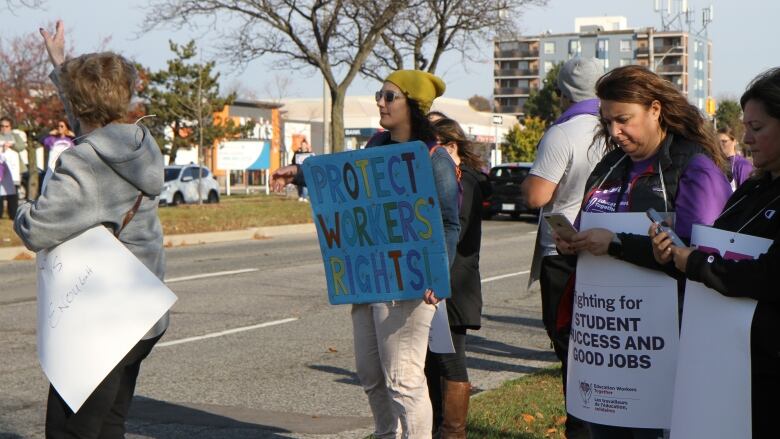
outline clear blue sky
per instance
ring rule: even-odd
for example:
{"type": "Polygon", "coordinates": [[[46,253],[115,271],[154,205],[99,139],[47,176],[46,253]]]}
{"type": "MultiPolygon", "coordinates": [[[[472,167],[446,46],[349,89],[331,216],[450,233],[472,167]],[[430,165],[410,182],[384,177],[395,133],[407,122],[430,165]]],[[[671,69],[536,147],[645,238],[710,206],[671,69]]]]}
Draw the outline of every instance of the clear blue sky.
{"type": "MultiPolygon", "coordinates": [[[[44,10],[17,10],[15,18],[4,17],[2,39],[36,30],[45,23],[62,17],[77,53],[95,50],[104,38],[110,38],[107,49],[116,50],[154,69],[160,69],[169,57],[168,38],[183,43],[194,36],[206,51],[214,48],[210,41],[210,35],[192,31],[158,30],[135,38],[145,16],[146,0],[112,1],[82,0],[48,0],[44,10]]],[[[697,26],[700,22],[700,9],[714,3],[714,21],[709,28],[709,36],[713,43],[713,87],[716,98],[727,96],[738,97],[749,80],[759,72],[769,67],[780,65],[777,47],[780,36],[780,2],[752,0],[716,0],[709,2],[690,0],[689,5],[696,10],[697,26]]],[[[523,34],[538,34],[547,30],[556,33],[573,31],[575,16],[621,15],[627,17],[629,27],[660,26],[660,18],[653,10],[653,0],[550,0],[547,7],[529,9],[522,19],[523,34]]],[[[447,96],[465,98],[475,94],[489,96],[492,92],[492,59],[473,59],[463,64],[458,56],[449,56],[438,71],[448,84],[447,96]]],[[[240,83],[244,89],[253,90],[261,98],[270,84],[274,83],[273,77],[282,73],[271,69],[273,58],[254,60],[243,74],[223,67],[223,87],[240,83]]],[[[295,79],[287,90],[291,97],[314,97],[322,94],[322,83],[319,76],[310,72],[284,72],[295,79]]],[[[358,80],[348,94],[368,94],[377,88],[376,81],[358,80]]],[[[486,44],[483,54],[489,57],[493,49],[486,44]]]]}

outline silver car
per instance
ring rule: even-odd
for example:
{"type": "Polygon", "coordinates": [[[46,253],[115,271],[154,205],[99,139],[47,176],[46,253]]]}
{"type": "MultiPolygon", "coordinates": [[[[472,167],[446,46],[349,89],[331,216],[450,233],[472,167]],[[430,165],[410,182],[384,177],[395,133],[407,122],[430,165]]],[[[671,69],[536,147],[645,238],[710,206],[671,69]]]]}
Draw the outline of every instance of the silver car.
{"type": "Polygon", "coordinates": [[[200,168],[196,165],[172,165],[165,167],[165,173],[163,190],[160,196],[160,204],[167,205],[177,205],[183,203],[197,203],[199,199],[198,192],[199,187],[203,202],[210,203],[215,203],[219,202],[219,184],[208,168],[204,167],[200,168]]]}

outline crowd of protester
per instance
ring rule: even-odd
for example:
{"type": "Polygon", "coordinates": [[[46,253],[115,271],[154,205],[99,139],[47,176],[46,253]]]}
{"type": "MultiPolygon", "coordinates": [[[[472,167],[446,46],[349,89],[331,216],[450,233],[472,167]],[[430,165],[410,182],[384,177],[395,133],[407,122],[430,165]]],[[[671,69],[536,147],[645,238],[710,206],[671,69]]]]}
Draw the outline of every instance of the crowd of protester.
{"type": "MultiPolygon", "coordinates": [[[[753,438],[772,437],[780,380],[780,308],[773,276],[780,260],[776,242],[780,228],[780,139],[780,69],[772,69],[754,78],[741,98],[745,130],[744,141],[752,155],[752,164],[736,153],[734,132],[725,128],[717,131],[674,85],[642,66],[624,66],[605,72],[600,60],[576,57],[563,64],[556,86],[565,111],[547,131],[538,146],[537,158],[522,189],[529,204],[547,214],[563,214],[579,231],[563,237],[541,220],[531,278],[541,280],[542,320],[562,366],[565,390],[570,326],[565,311],[573,299],[571,278],[577,273],[577,258],[585,253],[614,258],[674,277],[681,302],[688,280],[701,282],[728,297],[747,297],[758,301],[751,339],[753,438]],[[753,260],[728,260],[687,246],[695,223],[773,240],[768,252],[753,260]],[[579,227],[582,214],[644,212],[650,208],[662,213],[685,245],[675,245],[669,233],[654,226],[646,234],[614,233],[608,229],[579,227]]],[[[366,148],[390,146],[419,140],[429,148],[451,279],[451,297],[446,303],[454,353],[442,354],[428,350],[430,324],[440,298],[428,288],[415,300],[354,304],[351,309],[357,374],[373,414],[376,438],[466,438],[466,422],[471,391],[466,356],[467,330],[480,330],[482,305],[479,266],[482,203],[490,194],[483,159],[457,122],[429,109],[446,88],[444,81],[431,73],[401,69],[387,76],[375,97],[382,130],[369,140],[366,148]]],[[[95,53],[65,60],[63,23],[58,22],[55,34],[41,32],[54,69],[52,78],[61,94],[68,117],[41,141],[49,150],[51,174],[39,199],[16,208],[20,165],[14,158],[25,146],[11,131],[11,119],[0,117],[0,194],[26,247],[37,251],[50,248],[97,224],[108,225],[122,243],[162,280],[165,274],[162,233],[156,209],[162,185],[162,156],[150,133],[140,124],[123,123],[136,81],[135,67],[115,53],[95,53]]],[[[167,314],[140,340],[75,414],[54,388],[50,387],[46,418],[47,437],[122,437],[141,362],[168,328],[167,314]]],[[[660,429],[605,425],[570,417],[566,424],[568,437],[659,439],[666,434],[660,429]]],[[[305,181],[298,162],[275,171],[272,178],[276,190],[294,182],[303,201],[305,181]]],[[[306,143],[301,149],[301,158],[310,152],[306,143]]]]}

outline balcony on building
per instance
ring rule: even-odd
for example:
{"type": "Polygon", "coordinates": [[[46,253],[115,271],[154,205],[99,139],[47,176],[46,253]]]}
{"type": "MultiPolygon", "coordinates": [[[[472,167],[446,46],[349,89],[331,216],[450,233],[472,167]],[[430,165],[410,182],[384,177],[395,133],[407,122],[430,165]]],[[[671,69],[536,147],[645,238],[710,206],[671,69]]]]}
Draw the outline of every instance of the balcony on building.
{"type": "Polygon", "coordinates": [[[515,59],[524,58],[539,58],[539,50],[537,46],[537,48],[519,49],[499,50],[495,51],[494,56],[496,59],[517,58],[515,59]]]}
{"type": "Polygon", "coordinates": [[[656,73],[663,75],[665,74],[678,75],[682,74],[684,71],[684,66],[681,64],[662,64],[656,67],[656,73]]]}
{"type": "Polygon", "coordinates": [[[537,77],[539,74],[539,70],[537,65],[536,67],[522,68],[504,68],[494,69],[494,77],[537,77]]]}
{"type": "Polygon", "coordinates": [[[528,96],[531,91],[531,87],[502,87],[494,89],[494,95],[499,96],[528,96]]]}
{"type": "Polygon", "coordinates": [[[666,39],[660,42],[656,39],[654,46],[654,53],[656,56],[661,55],[667,56],[682,55],[685,50],[680,40],[679,39],[671,40],[666,39]]]}
{"type": "Polygon", "coordinates": [[[523,107],[520,105],[496,105],[494,109],[494,113],[513,114],[523,114],[523,107]]]}

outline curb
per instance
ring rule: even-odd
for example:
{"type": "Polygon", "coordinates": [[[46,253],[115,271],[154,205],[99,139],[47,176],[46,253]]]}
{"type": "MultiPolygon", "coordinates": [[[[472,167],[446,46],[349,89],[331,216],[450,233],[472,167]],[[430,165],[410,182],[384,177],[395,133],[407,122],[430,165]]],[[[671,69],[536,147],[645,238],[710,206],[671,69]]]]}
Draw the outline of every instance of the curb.
{"type": "MultiPolygon", "coordinates": [[[[314,234],[316,230],[313,223],[301,224],[249,228],[241,230],[174,235],[164,235],[163,240],[165,248],[223,242],[241,241],[257,239],[263,239],[300,234],[314,234]]],[[[35,253],[28,250],[24,247],[8,247],[0,249],[0,261],[25,260],[31,260],[35,258],[35,253]]]]}

